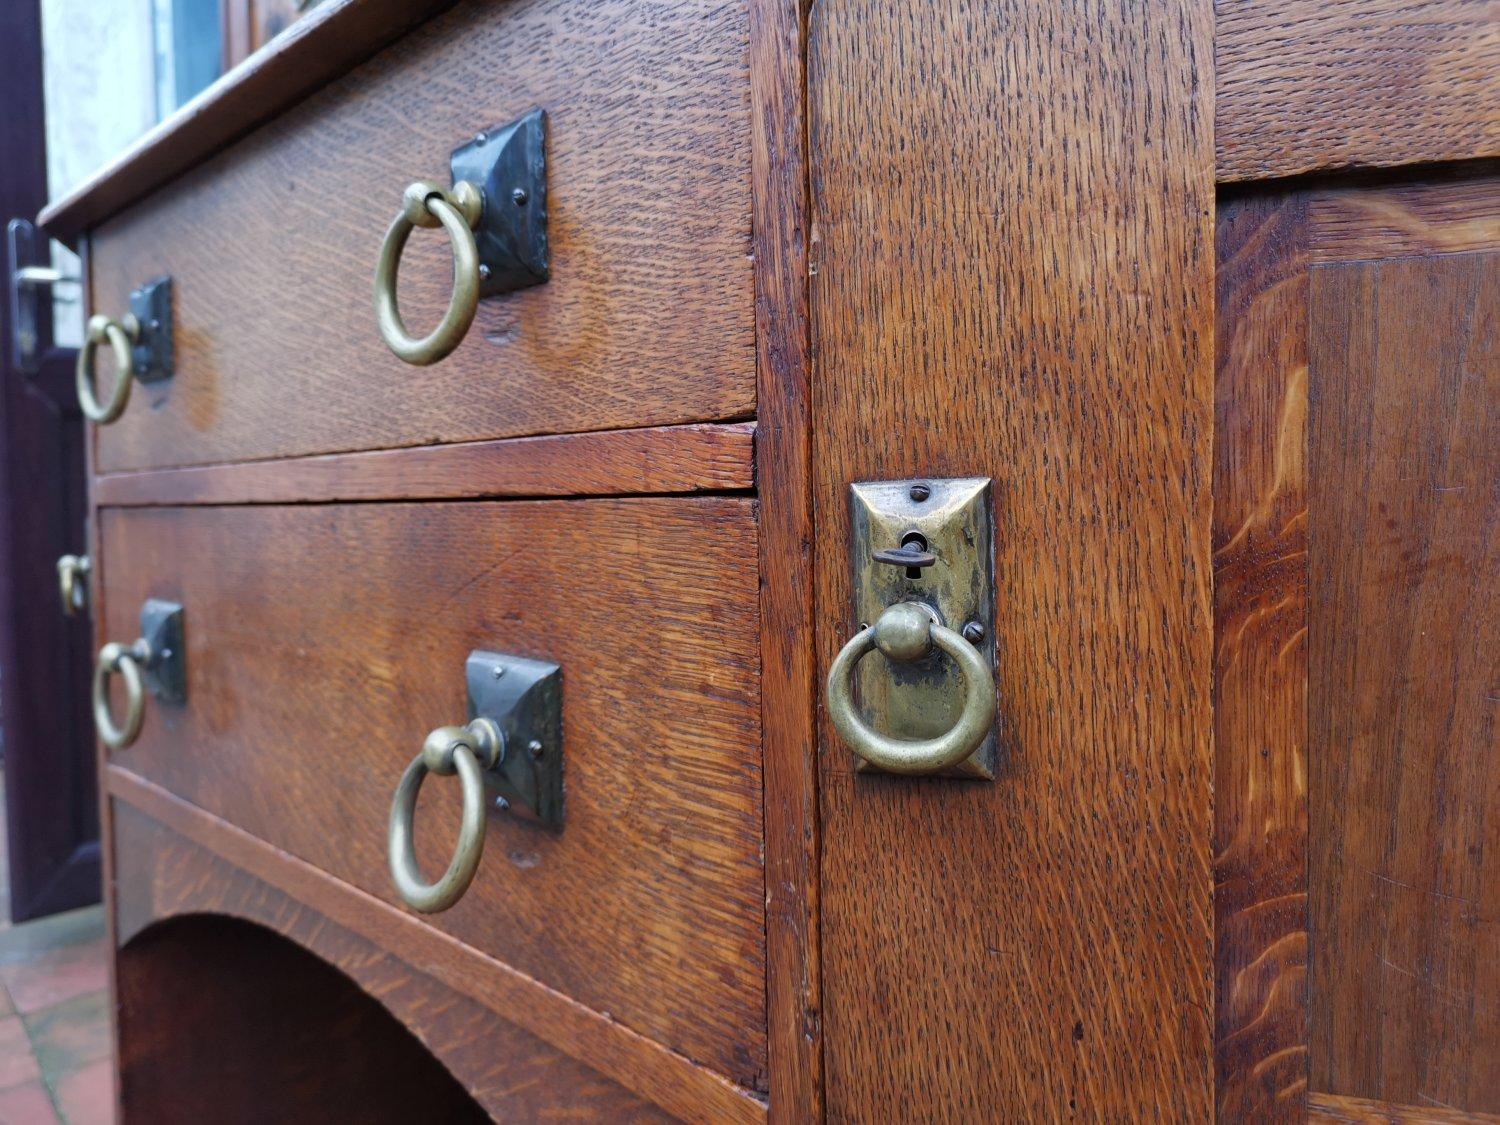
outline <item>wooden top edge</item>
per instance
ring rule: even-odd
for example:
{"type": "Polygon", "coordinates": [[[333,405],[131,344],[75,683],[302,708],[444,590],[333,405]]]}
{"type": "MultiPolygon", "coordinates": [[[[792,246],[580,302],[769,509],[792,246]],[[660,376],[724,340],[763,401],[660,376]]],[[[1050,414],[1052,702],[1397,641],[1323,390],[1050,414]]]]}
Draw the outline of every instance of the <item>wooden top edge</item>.
{"type": "Polygon", "coordinates": [[[46,206],[38,216],[38,224],[57,240],[74,247],[83,233],[200,162],[360,63],[422,21],[454,4],[454,0],[328,0],[224,75],[145,134],[83,182],[46,206]]]}
{"type": "Polygon", "coordinates": [[[755,423],[691,424],[329,454],[286,459],[108,473],[95,477],[94,502],[103,507],[381,501],[699,493],[753,489],[755,423]]]}

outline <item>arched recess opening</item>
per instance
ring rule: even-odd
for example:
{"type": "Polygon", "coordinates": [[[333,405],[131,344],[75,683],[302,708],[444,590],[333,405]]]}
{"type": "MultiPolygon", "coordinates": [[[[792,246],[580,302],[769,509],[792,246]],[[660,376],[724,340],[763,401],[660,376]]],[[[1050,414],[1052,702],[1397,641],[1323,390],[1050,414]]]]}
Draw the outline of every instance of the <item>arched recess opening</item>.
{"type": "Polygon", "coordinates": [[[213,1123],[217,1125],[312,1122],[478,1122],[490,1120],[459,1083],[387,1009],[337,969],[296,944],[260,925],[221,915],[199,914],[171,918],[146,928],[123,947],[117,960],[122,1098],[126,1121],[213,1123]]]}

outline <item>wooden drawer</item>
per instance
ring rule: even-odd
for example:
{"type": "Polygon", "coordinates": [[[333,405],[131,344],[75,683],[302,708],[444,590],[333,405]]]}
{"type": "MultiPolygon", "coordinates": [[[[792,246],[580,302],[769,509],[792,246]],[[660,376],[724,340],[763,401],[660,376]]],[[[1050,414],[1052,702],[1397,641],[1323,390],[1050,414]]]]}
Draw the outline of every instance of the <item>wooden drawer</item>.
{"type": "MultiPolygon", "coordinates": [[[[150,699],[140,740],[112,761],[348,883],[395,904],[386,862],[386,818],[396,782],[431,727],[464,720],[466,654],[478,648],[548,659],[562,665],[566,824],[555,833],[492,810],[482,864],[465,898],[430,925],[749,1089],[764,1089],[766,1065],[765,971],[755,502],[745,497],[490,503],[320,505],[100,511],[101,546],[107,580],[105,634],[131,640],[146,596],[171,598],[185,606],[187,703],[176,707],[150,699]]],[[[458,784],[435,777],[424,787],[417,815],[418,856],[430,878],[445,866],[459,819],[458,784]]]]}
{"type": "MultiPolygon", "coordinates": [[[[747,11],[744,0],[624,0],[580,5],[569,0],[462,3],[175,182],[95,229],[90,241],[93,309],[119,315],[132,288],[160,274],[174,278],[176,376],[141,387],[123,418],[99,432],[96,466],[106,471],[521,435],[750,417],[755,408],[747,11]],[[448,153],[478,131],[510,121],[538,106],[548,112],[548,208],[552,263],[550,282],[484,301],[462,345],[428,369],[407,366],[388,351],[377,331],[370,293],[378,248],[409,181],[448,180],[448,153]]],[[[419,231],[408,244],[400,275],[402,310],[416,332],[435,325],[449,297],[452,257],[441,232],[419,231]]]]}

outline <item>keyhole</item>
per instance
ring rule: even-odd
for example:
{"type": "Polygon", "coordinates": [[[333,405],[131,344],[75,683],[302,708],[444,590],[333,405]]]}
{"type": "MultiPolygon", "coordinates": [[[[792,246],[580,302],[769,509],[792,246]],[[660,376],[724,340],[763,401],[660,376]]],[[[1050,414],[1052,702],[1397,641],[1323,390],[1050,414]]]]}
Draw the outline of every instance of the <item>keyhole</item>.
{"type": "MultiPolygon", "coordinates": [[[[928,541],[920,532],[912,531],[905,534],[902,539],[902,546],[917,552],[926,552],[928,548],[928,541]]],[[[906,577],[910,580],[919,580],[923,574],[920,567],[910,566],[905,569],[906,577]]]]}

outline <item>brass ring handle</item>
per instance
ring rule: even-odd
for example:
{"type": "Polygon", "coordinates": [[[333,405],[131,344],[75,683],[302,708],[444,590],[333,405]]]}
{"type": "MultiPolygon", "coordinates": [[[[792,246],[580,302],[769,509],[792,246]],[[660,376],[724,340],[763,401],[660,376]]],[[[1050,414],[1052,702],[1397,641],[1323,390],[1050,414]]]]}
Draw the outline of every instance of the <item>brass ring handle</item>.
{"type": "Polygon", "coordinates": [[[482,853],[486,830],[484,769],[495,766],[503,754],[504,738],[495,722],[481,718],[464,727],[440,727],[429,734],[421,751],[406,768],[393,798],[388,825],[388,860],[393,881],[403,900],[418,912],[435,913],[451,907],[464,895],[476,872],[482,853]],[[413,830],[416,802],[423,781],[428,773],[459,776],[463,790],[463,811],[455,852],[445,873],[434,883],[423,881],[414,853],[413,830]]]}
{"type": "Polygon", "coordinates": [[[144,709],[144,682],[140,665],[149,660],[142,641],[132,648],[111,641],[101,648],[94,669],[92,689],[93,714],[99,737],[110,749],[117,750],[130,746],[140,734],[144,709]],[[116,671],[120,673],[124,682],[126,698],[126,712],[124,722],[116,727],[110,709],[108,689],[109,676],[116,671]]]}
{"type": "Polygon", "coordinates": [[[64,616],[74,616],[87,606],[87,591],[86,578],[90,571],[90,561],[88,557],[66,554],[58,558],[57,565],[60,595],[64,616]]]}
{"type": "Polygon", "coordinates": [[[135,316],[127,314],[121,321],[96,313],[88,322],[85,341],[78,353],[75,369],[76,391],[81,410],[88,419],[100,425],[115,422],[125,410],[134,380],[133,343],[140,330],[135,316]],[[115,383],[107,401],[101,403],[97,397],[93,367],[96,350],[106,339],[112,349],[116,365],[115,383]]]}
{"type": "Polygon", "coordinates": [[[403,191],[402,208],[386,232],[377,263],[374,294],[378,327],[386,344],[401,360],[423,367],[446,357],[459,344],[473,321],[479,298],[480,272],[479,255],[473,228],[480,222],[484,199],[476,185],[461,180],[449,191],[432,182],[414,182],[403,191]],[[428,335],[417,340],[408,334],[398,308],[396,290],[400,259],[408,237],[417,226],[432,228],[440,225],[447,231],[453,250],[453,293],[441,323],[428,335]]]}
{"type": "Polygon", "coordinates": [[[895,774],[916,775],[933,773],[958,764],[975,751],[989,732],[996,711],[994,677],[978,650],[959,634],[937,623],[930,610],[920,604],[903,602],[888,607],[874,625],[861,630],[842,648],[832,663],[827,680],[828,710],[838,733],[854,752],[879,769],[895,774]],[[960,666],[966,684],[965,701],[958,721],[942,736],[918,741],[891,738],[872,729],[861,718],[852,696],[855,665],[876,647],[891,661],[906,662],[922,658],[934,646],[960,666]]]}

